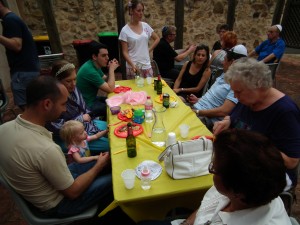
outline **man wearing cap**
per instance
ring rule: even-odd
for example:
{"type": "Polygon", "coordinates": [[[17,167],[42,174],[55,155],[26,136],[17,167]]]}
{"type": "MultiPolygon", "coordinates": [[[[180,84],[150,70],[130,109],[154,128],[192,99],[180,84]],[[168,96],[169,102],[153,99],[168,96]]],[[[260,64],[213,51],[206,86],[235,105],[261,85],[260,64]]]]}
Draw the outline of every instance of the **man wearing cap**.
{"type": "Polygon", "coordinates": [[[266,63],[270,63],[279,62],[284,52],[285,48],[285,42],[280,37],[280,33],[282,30],[282,26],[278,24],[270,27],[267,32],[268,39],[263,42],[252,51],[249,55],[249,57],[258,56],[257,59],[258,61],[262,61],[266,63]]]}
{"type": "Polygon", "coordinates": [[[160,41],[153,51],[153,58],[156,62],[157,64],[162,77],[169,78],[175,81],[178,76],[180,71],[179,70],[174,68],[174,59],[178,62],[182,61],[185,58],[196,49],[196,45],[191,45],[187,47],[184,51],[179,54],[174,50],[170,44],[171,43],[175,41],[176,35],[176,27],[174,26],[164,26],[162,30],[162,37],[160,41]]]}
{"type": "Polygon", "coordinates": [[[208,129],[212,129],[214,122],[221,120],[230,113],[237,103],[238,101],[235,97],[230,85],[225,82],[224,77],[225,73],[234,61],[242,57],[247,57],[247,49],[242,45],[237,45],[228,51],[223,61],[224,71],[221,76],[218,77],[215,82],[211,87],[205,94],[205,95],[198,99],[195,95],[191,95],[188,97],[188,101],[193,104],[194,111],[201,120],[207,127],[208,129]]]}

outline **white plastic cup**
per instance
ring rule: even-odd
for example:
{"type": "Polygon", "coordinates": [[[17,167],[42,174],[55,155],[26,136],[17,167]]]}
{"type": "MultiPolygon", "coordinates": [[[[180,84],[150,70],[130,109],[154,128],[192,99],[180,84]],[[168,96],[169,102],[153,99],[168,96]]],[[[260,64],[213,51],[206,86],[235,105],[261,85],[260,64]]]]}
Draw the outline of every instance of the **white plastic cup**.
{"type": "Polygon", "coordinates": [[[187,126],[189,125],[183,124],[179,126],[180,130],[180,134],[182,138],[187,138],[188,137],[189,129],[191,127],[187,126]]]}
{"type": "Polygon", "coordinates": [[[167,146],[169,146],[175,144],[176,144],[177,140],[176,139],[176,134],[174,132],[170,132],[168,133],[167,146]]]}
{"type": "Polygon", "coordinates": [[[148,85],[151,85],[152,83],[152,77],[147,77],[146,80],[148,85]]]}
{"type": "Polygon", "coordinates": [[[137,80],[137,86],[140,87],[144,87],[144,78],[142,77],[138,77],[137,80]]]}
{"type": "Polygon", "coordinates": [[[124,182],[125,187],[128,189],[132,189],[134,187],[135,181],[135,170],[133,169],[128,169],[124,170],[121,174],[121,176],[124,182]]]}

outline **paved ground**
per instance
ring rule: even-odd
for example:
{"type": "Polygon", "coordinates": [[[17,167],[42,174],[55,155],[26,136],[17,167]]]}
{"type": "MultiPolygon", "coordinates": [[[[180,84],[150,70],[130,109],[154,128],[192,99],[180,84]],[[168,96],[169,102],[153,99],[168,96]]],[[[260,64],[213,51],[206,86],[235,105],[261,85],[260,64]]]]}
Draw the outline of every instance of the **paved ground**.
{"type": "MultiPolygon", "coordinates": [[[[281,61],[277,73],[276,80],[276,84],[277,88],[285,93],[291,97],[298,105],[300,108],[300,50],[288,50],[281,61]]],[[[0,184],[0,225],[28,225],[23,219],[18,210],[11,199],[9,194],[0,184]]],[[[300,221],[300,178],[296,190],[297,197],[299,200],[293,206],[292,212],[292,216],[297,218],[298,221],[300,221]]],[[[6,121],[14,119],[15,115],[19,113],[19,110],[12,105],[12,100],[7,111],[4,116],[4,120],[6,121]]],[[[98,220],[98,224],[110,224],[106,222],[108,221],[110,221],[117,216],[119,212],[116,213],[107,217],[105,222],[99,221],[98,220]]],[[[91,221],[84,221],[80,222],[72,223],[77,225],[84,224],[91,224],[91,221]]],[[[10,97],[12,95],[9,93],[10,97]]]]}

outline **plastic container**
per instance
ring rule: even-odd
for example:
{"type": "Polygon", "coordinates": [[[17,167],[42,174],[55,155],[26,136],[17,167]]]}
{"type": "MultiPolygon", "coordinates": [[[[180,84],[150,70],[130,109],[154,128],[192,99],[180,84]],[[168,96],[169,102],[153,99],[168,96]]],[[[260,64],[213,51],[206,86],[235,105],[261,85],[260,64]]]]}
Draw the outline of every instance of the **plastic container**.
{"type": "Polygon", "coordinates": [[[98,32],[99,42],[100,42],[106,45],[108,49],[109,55],[110,60],[114,59],[114,58],[118,60],[119,62],[119,50],[118,33],[116,32],[100,32],[99,34],[98,32]]]}
{"type": "Polygon", "coordinates": [[[153,107],[153,103],[150,96],[147,96],[147,99],[145,103],[145,122],[149,123],[153,122],[153,110],[152,112],[153,107]]]}
{"type": "Polygon", "coordinates": [[[43,35],[39,36],[34,36],[33,38],[35,42],[38,54],[39,55],[48,55],[52,54],[52,51],[49,39],[50,38],[46,35],[43,35]]]}
{"type": "Polygon", "coordinates": [[[74,40],[72,44],[73,44],[73,46],[76,51],[77,59],[78,59],[78,63],[79,67],[83,64],[90,59],[89,45],[92,40],[74,40]]]}
{"type": "Polygon", "coordinates": [[[133,115],[133,120],[135,123],[142,124],[144,121],[144,115],[145,111],[142,109],[135,109],[133,115]]]}
{"type": "Polygon", "coordinates": [[[141,188],[144,190],[149,190],[151,187],[151,178],[150,169],[146,166],[144,166],[141,172],[141,188]]]}

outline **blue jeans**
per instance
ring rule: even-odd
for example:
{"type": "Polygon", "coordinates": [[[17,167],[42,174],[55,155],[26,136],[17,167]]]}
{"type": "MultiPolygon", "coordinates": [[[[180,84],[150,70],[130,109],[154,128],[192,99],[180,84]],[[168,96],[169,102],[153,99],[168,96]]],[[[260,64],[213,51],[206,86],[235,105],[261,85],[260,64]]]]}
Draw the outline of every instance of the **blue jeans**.
{"type": "MultiPolygon", "coordinates": [[[[113,200],[112,182],[112,178],[111,173],[106,171],[102,171],[95,179],[87,189],[77,198],[72,200],[65,197],[55,208],[55,212],[53,216],[60,217],[64,217],[78,214],[89,208],[94,205],[98,204],[99,211],[101,211],[109,205],[113,200]]],[[[86,172],[94,166],[96,162],[94,161],[87,163],[82,164],[76,163],[72,163],[68,166],[72,175],[75,178],[86,172]]]]}

